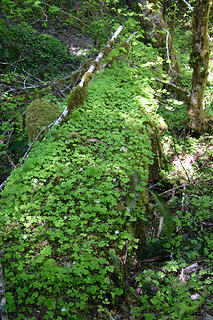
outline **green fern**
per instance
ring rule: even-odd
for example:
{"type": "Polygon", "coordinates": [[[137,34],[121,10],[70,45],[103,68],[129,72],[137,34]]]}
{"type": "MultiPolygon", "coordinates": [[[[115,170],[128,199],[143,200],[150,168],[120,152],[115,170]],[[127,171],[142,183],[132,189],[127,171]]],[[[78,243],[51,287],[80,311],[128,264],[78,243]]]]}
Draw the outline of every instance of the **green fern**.
{"type": "Polygon", "coordinates": [[[152,191],[150,189],[149,191],[154,201],[157,208],[162,216],[163,216],[165,225],[165,229],[164,231],[169,242],[172,237],[172,234],[174,230],[175,226],[173,214],[163,198],[158,195],[152,191]]]}

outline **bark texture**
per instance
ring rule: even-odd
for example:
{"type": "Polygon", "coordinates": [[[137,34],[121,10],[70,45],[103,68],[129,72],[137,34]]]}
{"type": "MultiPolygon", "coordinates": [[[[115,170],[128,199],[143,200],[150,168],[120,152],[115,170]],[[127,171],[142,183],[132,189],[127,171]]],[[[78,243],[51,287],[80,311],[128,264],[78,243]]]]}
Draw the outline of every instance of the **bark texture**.
{"type": "Polygon", "coordinates": [[[190,64],[193,68],[192,83],[191,95],[190,96],[188,108],[189,122],[189,126],[192,131],[198,134],[202,132],[203,128],[204,118],[203,109],[204,93],[208,76],[208,68],[210,56],[210,51],[208,33],[208,27],[210,7],[212,1],[208,0],[197,0],[196,3],[193,14],[192,23],[193,40],[192,45],[192,53],[190,59],[190,64]]]}
{"type": "Polygon", "coordinates": [[[169,32],[166,24],[163,18],[163,12],[159,9],[158,0],[139,0],[138,3],[142,14],[140,18],[141,27],[144,31],[144,39],[146,43],[151,43],[154,47],[158,48],[161,55],[165,63],[165,67],[170,75],[175,76],[175,74],[180,73],[180,69],[176,52],[171,36],[169,32]],[[170,60],[169,65],[166,61],[170,60]]]}

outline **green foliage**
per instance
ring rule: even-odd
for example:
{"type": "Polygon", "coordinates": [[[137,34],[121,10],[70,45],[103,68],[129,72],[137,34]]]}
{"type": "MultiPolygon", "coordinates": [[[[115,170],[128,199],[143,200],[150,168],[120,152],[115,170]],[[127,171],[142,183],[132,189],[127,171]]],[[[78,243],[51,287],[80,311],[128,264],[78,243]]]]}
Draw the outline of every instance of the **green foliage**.
{"type": "MultiPolygon", "coordinates": [[[[27,146],[27,136],[25,132],[24,123],[24,119],[25,105],[27,98],[23,96],[15,97],[4,91],[4,95],[0,98],[0,119],[1,117],[0,126],[0,151],[1,155],[0,164],[1,180],[8,176],[11,169],[8,166],[8,160],[12,157],[12,161],[16,164],[21,156],[23,155],[24,151],[27,146]]],[[[13,81],[17,84],[17,79],[16,74],[12,75],[6,75],[2,77],[2,82],[9,86],[13,81]]],[[[1,91],[1,85],[0,88],[1,91]]]]}
{"type": "Polygon", "coordinates": [[[147,201],[145,188],[148,177],[148,165],[151,161],[152,155],[149,134],[149,121],[141,106],[139,95],[144,95],[145,91],[141,85],[142,76],[135,67],[129,67],[125,62],[120,61],[113,68],[105,70],[103,75],[89,86],[88,100],[85,105],[74,110],[68,122],[53,130],[50,137],[41,142],[37,142],[34,148],[22,166],[13,172],[2,194],[1,205],[1,244],[6,250],[2,261],[6,285],[7,309],[11,318],[21,319],[33,317],[36,312],[43,319],[77,319],[88,318],[88,314],[95,316],[102,307],[117,304],[124,291],[125,272],[135,256],[138,242],[141,242],[150,219],[146,209],[147,201]],[[121,259],[128,248],[125,265],[121,259]],[[137,229],[143,229],[143,233],[138,234],[137,229]],[[141,178],[135,180],[135,175],[141,178]]]}
{"type": "MultiPolygon", "coordinates": [[[[7,30],[7,38],[11,45],[11,53],[7,61],[8,63],[13,63],[17,60],[16,65],[23,73],[23,69],[35,76],[39,77],[43,80],[46,80],[57,75],[63,70],[65,74],[72,71],[77,65],[79,61],[78,59],[70,56],[66,47],[58,40],[47,34],[42,34],[38,35],[36,31],[31,28],[26,26],[22,27],[18,26],[10,26],[7,30]]],[[[6,69],[7,73],[11,68],[10,64],[6,69]]]]}
{"type": "Polygon", "coordinates": [[[168,319],[168,315],[170,319],[197,319],[193,315],[198,311],[204,300],[210,292],[209,290],[202,293],[199,298],[194,300],[190,298],[192,290],[202,289],[200,278],[201,274],[193,273],[190,280],[186,284],[180,280],[175,276],[175,272],[180,268],[180,264],[175,261],[172,261],[164,266],[164,272],[160,271],[156,273],[152,270],[146,270],[142,273],[141,273],[137,279],[138,285],[143,291],[143,295],[139,296],[141,307],[132,309],[135,316],[144,315],[149,312],[154,316],[150,319],[168,319]],[[168,273],[166,276],[165,271],[166,269],[168,273]],[[154,315],[158,314],[157,318],[154,315]]]}
{"type": "MultiPolygon", "coordinates": [[[[175,193],[167,197],[169,205],[155,197],[158,211],[163,217],[166,212],[167,218],[170,212],[171,218],[176,226],[176,230],[173,230],[173,236],[168,238],[165,225],[159,239],[150,237],[147,242],[147,248],[144,253],[147,253],[142,258],[159,257],[172,257],[170,261],[164,262],[157,268],[158,272],[156,272],[156,264],[151,269],[148,265],[138,277],[138,285],[144,294],[137,296],[140,303],[133,311],[136,316],[141,316],[148,312],[153,313],[157,319],[197,319],[198,313],[201,309],[207,308],[207,300],[212,294],[212,228],[211,224],[212,218],[212,197],[211,178],[212,174],[211,165],[212,154],[211,149],[211,138],[207,135],[199,140],[191,137],[186,137],[184,141],[179,141],[179,151],[177,156],[184,155],[185,158],[190,155],[197,155],[197,160],[194,165],[194,169],[193,176],[188,169],[188,180],[181,186],[179,180],[179,186],[174,186],[174,181],[171,191],[175,193]],[[186,273],[185,268],[195,263],[195,269],[186,273]]],[[[169,181],[168,175],[172,173],[167,171],[166,180],[163,184],[159,184],[161,187],[169,181]]],[[[174,155],[170,155],[171,159],[174,155]]]]}
{"type": "Polygon", "coordinates": [[[172,234],[174,230],[175,227],[174,218],[170,209],[163,199],[159,196],[150,190],[149,191],[151,194],[156,206],[157,207],[159,212],[164,219],[164,225],[165,223],[164,231],[166,235],[168,243],[169,242],[170,242],[172,238],[172,234]]]}
{"type": "MultiPolygon", "coordinates": [[[[4,20],[2,19],[0,19],[0,58],[2,62],[4,62],[12,58],[11,56],[12,54],[10,46],[10,40],[7,35],[5,28],[4,20]]],[[[2,65],[0,65],[0,68],[2,68],[2,65]]]]}
{"type": "MultiPolygon", "coordinates": [[[[201,309],[207,311],[211,309],[212,281],[212,225],[211,150],[204,148],[210,144],[210,136],[205,136],[203,141],[187,136],[187,106],[174,98],[173,93],[168,93],[155,82],[155,78],[169,80],[162,70],[162,61],[153,48],[137,42],[134,37],[126,56],[121,48],[114,50],[107,62],[112,66],[89,86],[89,97],[87,103],[73,111],[68,123],[63,123],[62,127],[53,129],[42,142],[38,142],[22,167],[12,173],[0,200],[0,246],[6,250],[2,261],[6,286],[7,309],[10,319],[24,320],[47,319],[95,319],[128,318],[139,319],[186,319],[190,320],[199,318],[201,309]],[[146,188],[149,166],[155,156],[156,150],[152,148],[157,132],[164,131],[166,126],[159,128],[159,116],[155,115],[156,109],[166,122],[169,128],[164,141],[164,152],[170,163],[164,163],[160,181],[153,188],[154,208],[150,206],[146,188]],[[178,171],[170,162],[179,157],[184,161],[189,156],[196,159],[189,173],[188,166],[180,177],[178,171]],[[186,277],[183,269],[197,261],[198,268],[186,277]],[[158,237],[160,215],[164,217],[162,231],[158,237]],[[192,295],[199,297],[193,301],[192,295]],[[153,209],[154,217],[149,214],[153,209]],[[161,192],[164,198],[157,196],[161,192]]],[[[5,20],[0,20],[0,61],[11,65],[1,64],[2,76],[0,87],[2,95],[0,115],[0,151],[3,156],[12,156],[12,160],[17,163],[28,143],[24,127],[24,112],[27,104],[44,94],[36,91],[20,95],[19,90],[25,83],[27,72],[44,80],[70,70],[76,65],[69,56],[66,48],[53,38],[40,32],[51,27],[63,30],[63,26],[70,25],[82,32],[89,34],[96,47],[104,45],[110,33],[120,24],[124,25],[125,37],[138,30],[138,40],[143,36],[139,24],[139,15],[124,6],[133,1],[82,1],[79,10],[75,1],[18,1],[2,0],[0,4],[5,20]],[[36,33],[29,25],[39,26],[40,33],[36,33]],[[5,27],[7,18],[13,27],[5,27]],[[15,91],[11,83],[18,85],[15,91]]],[[[182,72],[179,82],[186,90],[191,87],[191,71],[188,63],[191,43],[190,18],[188,7],[181,1],[163,2],[177,48],[182,72]],[[177,21],[182,27],[178,30],[174,28],[177,21]]],[[[210,73],[206,99],[207,112],[212,114],[212,65],[210,65],[210,73]]],[[[3,165],[4,160],[0,158],[0,172],[3,165]]],[[[187,0],[193,6],[195,0],[187,0]]]]}
{"type": "Polygon", "coordinates": [[[26,126],[28,134],[29,141],[31,142],[35,139],[42,128],[49,125],[52,121],[56,120],[57,118],[60,114],[60,112],[57,106],[53,103],[51,103],[43,99],[35,99],[26,109],[26,126]]]}
{"type": "MultiPolygon", "coordinates": [[[[167,99],[166,100],[162,105],[160,105],[158,109],[158,113],[165,119],[166,119],[166,124],[168,125],[168,129],[172,132],[174,132],[177,134],[182,134],[185,129],[186,131],[188,123],[188,118],[187,105],[181,101],[179,101],[168,95],[167,99]]],[[[163,92],[160,89],[159,92],[163,92]]]]}
{"type": "Polygon", "coordinates": [[[79,86],[79,85],[74,88],[73,89],[70,94],[68,98],[68,103],[67,101],[68,108],[70,113],[76,108],[83,105],[87,98],[88,94],[88,84],[87,84],[82,87],[79,86]]]}

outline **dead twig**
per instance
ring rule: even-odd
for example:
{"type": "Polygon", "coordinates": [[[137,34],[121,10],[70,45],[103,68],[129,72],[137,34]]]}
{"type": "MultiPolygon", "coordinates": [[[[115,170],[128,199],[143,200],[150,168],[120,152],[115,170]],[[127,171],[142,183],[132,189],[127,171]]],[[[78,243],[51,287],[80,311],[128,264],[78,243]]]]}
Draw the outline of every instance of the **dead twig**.
{"type": "Polygon", "coordinates": [[[164,217],[160,217],[159,225],[158,230],[156,237],[158,238],[160,235],[162,231],[164,219],[164,217]]]}
{"type": "Polygon", "coordinates": [[[182,1],[188,6],[188,7],[193,13],[194,9],[186,0],[185,0],[182,1]]]}
{"type": "Polygon", "coordinates": [[[178,98],[179,98],[185,102],[188,102],[189,94],[189,92],[185,90],[179,86],[178,86],[174,84],[163,81],[157,78],[154,80],[161,83],[166,87],[167,90],[169,88],[174,89],[178,96],[178,98]]]}
{"type": "Polygon", "coordinates": [[[179,189],[183,188],[183,185],[182,185],[175,187],[165,191],[159,194],[160,195],[162,195],[173,192],[179,189]]]}
{"type": "Polygon", "coordinates": [[[6,153],[6,157],[8,161],[13,169],[17,168],[15,164],[13,162],[9,155],[6,153]]]}

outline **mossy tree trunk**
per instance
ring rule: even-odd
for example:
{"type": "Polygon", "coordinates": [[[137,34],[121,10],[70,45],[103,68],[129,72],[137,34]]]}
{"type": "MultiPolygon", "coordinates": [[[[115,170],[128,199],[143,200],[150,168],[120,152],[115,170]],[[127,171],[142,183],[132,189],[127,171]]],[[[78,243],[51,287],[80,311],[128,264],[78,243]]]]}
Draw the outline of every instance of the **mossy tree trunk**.
{"type": "Polygon", "coordinates": [[[140,10],[142,14],[140,18],[141,27],[144,31],[144,38],[145,42],[150,43],[155,47],[158,48],[159,52],[163,59],[165,68],[172,77],[176,77],[176,74],[180,73],[180,69],[176,52],[171,36],[169,32],[165,21],[164,20],[162,12],[159,5],[158,0],[139,0],[138,3],[140,10]],[[169,65],[167,62],[169,59],[169,65]]]}
{"type": "Polygon", "coordinates": [[[210,56],[210,52],[208,34],[208,27],[210,7],[212,3],[212,0],[197,0],[193,13],[192,22],[193,41],[192,44],[192,53],[190,59],[190,64],[193,69],[192,82],[192,86],[191,93],[188,106],[189,124],[190,129],[194,132],[198,134],[202,133],[203,127],[203,119],[204,121],[203,109],[204,93],[206,85],[208,74],[208,68],[210,56]]]}

